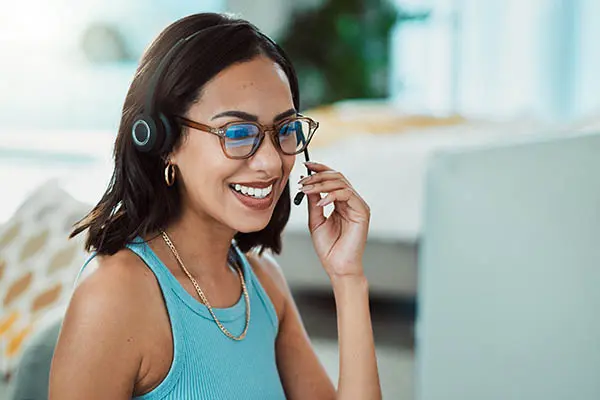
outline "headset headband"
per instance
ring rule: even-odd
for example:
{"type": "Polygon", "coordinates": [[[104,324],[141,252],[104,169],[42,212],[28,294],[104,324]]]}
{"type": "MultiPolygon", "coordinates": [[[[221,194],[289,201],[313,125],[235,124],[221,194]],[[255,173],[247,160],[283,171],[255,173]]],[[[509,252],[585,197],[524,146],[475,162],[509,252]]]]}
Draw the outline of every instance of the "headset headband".
{"type": "Polygon", "coordinates": [[[156,70],[151,79],[144,108],[144,114],[149,115],[154,115],[156,104],[156,96],[160,84],[168,68],[172,61],[186,44],[196,38],[202,33],[206,33],[219,28],[228,27],[249,27],[265,38],[277,48],[279,49],[279,47],[270,37],[254,28],[254,26],[249,23],[231,23],[229,24],[219,24],[204,28],[184,38],[178,40],[167,53],[160,62],[156,70]]]}

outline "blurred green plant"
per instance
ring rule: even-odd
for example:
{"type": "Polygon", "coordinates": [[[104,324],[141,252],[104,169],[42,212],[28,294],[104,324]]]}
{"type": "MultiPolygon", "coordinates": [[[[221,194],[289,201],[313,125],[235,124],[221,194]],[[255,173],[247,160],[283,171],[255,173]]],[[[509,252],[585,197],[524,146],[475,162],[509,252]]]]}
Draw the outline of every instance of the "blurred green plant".
{"type": "Polygon", "coordinates": [[[388,90],[390,39],[392,29],[397,22],[411,21],[426,19],[428,15],[407,13],[390,4],[388,0],[325,0],[324,4],[317,8],[295,12],[292,16],[290,26],[278,41],[293,61],[297,71],[302,95],[302,108],[308,108],[341,100],[355,98],[382,98],[387,96],[388,90]]]}

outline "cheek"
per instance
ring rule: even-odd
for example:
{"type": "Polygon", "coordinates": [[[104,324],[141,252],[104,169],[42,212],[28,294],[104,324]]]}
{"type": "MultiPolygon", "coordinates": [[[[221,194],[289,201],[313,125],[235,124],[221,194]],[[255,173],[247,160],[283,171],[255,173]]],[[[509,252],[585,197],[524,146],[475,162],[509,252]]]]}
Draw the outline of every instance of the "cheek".
{"type": "Polygon", "coordinates": [[[294,156],[283,156],[282,161],[283,174],[282,185],[282,189],[285,185],[285,184],[289,178],[291,172],[295,164],[296,158],[295,154],[294,156]]]}
{"type": "MultiPolygon", "coordinates": [[[[280,187],[281,193],[282,193],[289,178],[292,170],[295,164],[296,158],[295,154],[294,156],[283,156],[282,160],[283,164],[283,178],[281,182],[280,187]]],[[[289,186],[293,188],[294,185],[289,186]]]]}
{"type": "Polygon", "coordinates": [[[286,179],[287,178],[291,172],[296,161],[296,156],[294,155],[292,156],[283,156],[283,168],[286,179]]]}
{"type": "Polygon", "coordinates": [[[178,156],[181,171],[185,178],[186,185],[191,187],[192,191],[200,194],[208,192],[212,188],[220,192],[222,191],[221,184],[230,172],[235,169],[234,163],[223,155],[222,150],[218,141],[213,139],[210,135],[204,136],[196,135],[196,137],[190,137],[188,141],[180,151],[178,156]]]}

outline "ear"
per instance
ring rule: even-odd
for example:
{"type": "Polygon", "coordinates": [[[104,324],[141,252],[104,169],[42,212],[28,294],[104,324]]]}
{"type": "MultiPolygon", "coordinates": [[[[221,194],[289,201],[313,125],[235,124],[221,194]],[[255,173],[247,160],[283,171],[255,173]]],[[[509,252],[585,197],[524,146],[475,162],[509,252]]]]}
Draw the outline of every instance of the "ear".
{"type": "Polygon", "coordinates": [[[165,163],[169,160],[174,164],[177,164],[177,159],[183,147],[184,147],[188,137],[188,132],[187,127],[183,126],[178,140],[172,147],[170,152],[164,155],[165,163]]]}
{"type": "Polygon", "coordinates": [[[165,154],[162,158],[162,160],[165,166],[168,164],[177,165],[177,163],[176,158],[174,152],[170,152],[172,153],[165,154]]]}

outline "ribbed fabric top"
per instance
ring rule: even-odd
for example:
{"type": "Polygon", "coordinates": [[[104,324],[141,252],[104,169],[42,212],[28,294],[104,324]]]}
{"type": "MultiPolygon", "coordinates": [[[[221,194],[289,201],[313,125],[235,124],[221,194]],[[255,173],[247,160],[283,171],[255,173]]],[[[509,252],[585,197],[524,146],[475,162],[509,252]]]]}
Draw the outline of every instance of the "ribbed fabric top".
{"type": "MultiPolygon", "coordinates": [[[[276,365],[275,344],[278,327],[278,321],[273,304],[253,272],[244,254],[233,243],[233,248],[241,260],[251,306],[250,322],[246,337],[239,342],[226,337],[214,321],[207,307],[186,291],[171,272],[140,237],[126,246],[139,256],[152,271],[157,279],[164,297],[171,324],[174,348],[173,362],[165,379],[152,391],[134,399],[147,400],[169,399],[185,400],[256,399],[286,399],[276,365]]],[[[234,335],[240,335],[245,325],[245,302],[242,294],[236,304],[229,308],[212,308],[214,312],[223,325],[234,335]]]]}

